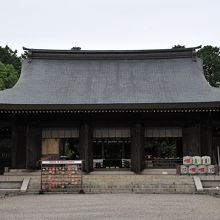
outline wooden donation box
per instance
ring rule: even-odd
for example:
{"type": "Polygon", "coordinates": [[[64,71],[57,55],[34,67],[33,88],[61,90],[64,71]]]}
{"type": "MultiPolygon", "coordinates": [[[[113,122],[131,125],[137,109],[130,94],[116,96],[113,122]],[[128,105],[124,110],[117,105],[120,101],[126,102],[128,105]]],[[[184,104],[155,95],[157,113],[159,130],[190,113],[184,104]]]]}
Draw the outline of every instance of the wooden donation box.
{"type": "Polygon", "coordinates": [[[82,188],[82,161],[78,160],[77,161],[71,160],[43,160],[41,164],[41,188],[42,192],[79,192],[82,188]]]}

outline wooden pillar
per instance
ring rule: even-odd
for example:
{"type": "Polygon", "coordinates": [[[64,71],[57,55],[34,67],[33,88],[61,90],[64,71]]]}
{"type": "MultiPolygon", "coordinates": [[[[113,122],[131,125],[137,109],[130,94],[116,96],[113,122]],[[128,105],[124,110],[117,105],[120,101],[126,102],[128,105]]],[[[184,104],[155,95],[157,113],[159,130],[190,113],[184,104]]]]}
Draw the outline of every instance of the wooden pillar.
{"type": "Polygon", "coordinates": [[[105,148],[103,140],[102,142],[102,159],[106,158],[105,157],[105,148]]]}
{"type": "Polygon", "coordinates": [[[80,144],[79,142],[80,148],[80,159],[84,160],[84,171],[88,173],[92,171],[93,169],[93,158],[92,141],[92,130],[90,126],[87,122],[85,122],[81,125],[80,132],[80,144]]]}
{"type": "Polygon", "coordinates": [[[176,156],[181,158],[183,155],[183,151],[182,142],[181,138],[178,138],[176,141],[176,156]]]}
{"type": "Polygon", "coordinates": [[[204,155],[208,155],[212,157],[213,156],[212,153],[212,147],[213,143],[212,143],[213,141],[212,136],[213,136],[212,132],[212,128],[211,124],[207,123],[207,124],[202,126],[201,131],[201,155],[204,156],[204,155]]]}
{"type": "Polygon", "coordinates": [[[183,130],[183,156],[189,155],[190,156],[194,156],[199,155],[197,156],[201,155],[201,142],[200,124],[196,124],[196,125],[188,127],[184,127],[183,130]]]}
{"type": "Polygon", "coordinates": [[[27,131],[27,136],[26,134],[27,139],[26,158],[27,158],[26,163],[26,168],[31,169],[35,169],[40,167],[40,164],[39,164],[41,157],[41,147],[42,143],[41,139],[42,135],[42,129],[36,126],[27,126],[26,133],[27,131]]]}
{"type": "Polygon", "coordinates": [[[142,124],[138,121],[137,120],[133,128],[132,129],[132,135],[131,152],[131,170],[137,173],[141,172],[144,168],[144,130],[142,124]]]}
{"type": "Polygon", "coordinates": [[[13,126],[12,133],[13,144],[12,149],[12,168],[17,169],[25,169],[26,167],[26,125],[22,124],[17,124],[13,126]]]}
{"type": "Polygon", "coordinates": [[[123,141],[122,146],[122,158],[125,158],[125,143],[123,141]]]}
{"type": "Polygon", "coordinates": [[[11,130],[12,134],[12,140],[11,155],[11,168],[16,168],[16,150],[17,152],[16,146],[17,148],[16,141],[16,130],[15,126],[12,126],[11,130]]]}

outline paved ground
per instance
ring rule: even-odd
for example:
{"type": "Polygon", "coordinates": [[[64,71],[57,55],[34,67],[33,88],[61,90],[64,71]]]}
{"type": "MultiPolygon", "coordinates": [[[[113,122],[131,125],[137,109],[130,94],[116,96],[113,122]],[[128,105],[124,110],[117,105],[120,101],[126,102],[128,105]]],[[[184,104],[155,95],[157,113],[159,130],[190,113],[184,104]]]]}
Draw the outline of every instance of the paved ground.
{"type": "Polygon", "coordinates": [[[167,195],[134,194],[91,194],[79,195],[61,194],[59,195],[33,195],[10,197],[4,199],[0,199],[0,219],[2,220],[6,219],[9,220],[13,219],[20,220],[51,219],[64,219],[82,220],[86,219],[91,220],[102,220],[107,219],[122,220],[127,219],[166,220],[184,220],[182,219],[193,220],[211,220],[220,220],[220,198],[217,198],[205,195],[167,195]]]}

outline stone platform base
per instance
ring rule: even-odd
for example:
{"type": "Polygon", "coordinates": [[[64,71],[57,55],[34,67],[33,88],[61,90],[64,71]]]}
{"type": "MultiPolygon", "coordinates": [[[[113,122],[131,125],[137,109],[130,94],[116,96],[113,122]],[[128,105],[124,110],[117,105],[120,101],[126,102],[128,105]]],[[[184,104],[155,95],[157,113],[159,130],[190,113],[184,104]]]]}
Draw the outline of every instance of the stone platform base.
{"type": "MultiPolygon", "coordinates": [[[[140,174],[136,174],[130,171],[96,171],[89,174],[83,174],[83,182],[82,186],[84,193],[195,193],[196,191],[195,185],[192,177],[188,176],[183,176],[175,175],[174,170],[157,170],[145,170],[140,174]]],[[[21,181],[25,178],[30,178],[27,188],[26,193],[39,193],[41,190],[41,171],[15,171],[7,173],[3,176],[0,176],[0,181],[6,178],[21,181]]],[[[70,191],[66,193],[72,193],[70,191]]]]}

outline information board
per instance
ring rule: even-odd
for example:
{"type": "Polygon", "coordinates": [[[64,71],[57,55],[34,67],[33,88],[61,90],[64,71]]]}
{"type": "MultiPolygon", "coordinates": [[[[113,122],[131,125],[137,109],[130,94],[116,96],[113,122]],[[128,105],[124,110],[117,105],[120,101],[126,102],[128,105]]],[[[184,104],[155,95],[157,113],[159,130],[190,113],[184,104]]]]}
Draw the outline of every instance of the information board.
{"type": "Polygon", "coordinates": [[[43,160],[41,164],[41,188],[42,192],[78,192],[82,191],[82,161],[76,160],[78,161],[70,160],[43,160]]]}

